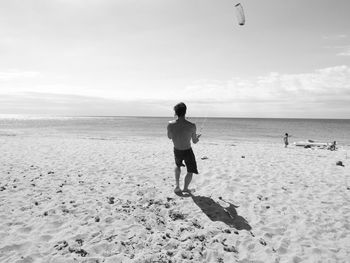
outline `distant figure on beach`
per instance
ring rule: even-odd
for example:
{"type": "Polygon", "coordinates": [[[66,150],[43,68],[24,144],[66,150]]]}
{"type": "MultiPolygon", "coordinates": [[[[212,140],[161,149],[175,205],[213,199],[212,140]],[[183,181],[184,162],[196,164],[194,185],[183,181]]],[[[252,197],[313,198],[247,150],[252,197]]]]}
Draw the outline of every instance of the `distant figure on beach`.
{"type": "Polygon", "coordinates": [[[168,138],[173,141],[174,149],[175,165],[176,163],[175,172],[175,178],[176,184],[175,193],[187,192],[190,193],[190,191],[188,187],[192,179],[193,173],[198,174],[196,161],[195,156],[191,147],[191,139],[194,144],[198,142],[201,135],[196,133],[196,125],[192,123],[185,118],[187,108],[185,104],[182,102],[174,106],[175,116],[177,116],[177,120],[169,121],[167,128],[167,132],[168,138]],[[184,166],[183,161],[186,163],[187,173],[184,182],[184,187],[182,192],[179,185],[180,174],[181,172],[181,166],[184,166]]]}
{"type": "Polygon", "coordinates": [[[285,133],[284,140],[285,148],[289,145],[288,138],[292,136],[287,134],[289,133],[285,133]]]}
{"type": "Polygon", "coordinates": [[[336,150],[336,141],[334,141],[328,148],[329,150],[334,151],[336,150]]]}

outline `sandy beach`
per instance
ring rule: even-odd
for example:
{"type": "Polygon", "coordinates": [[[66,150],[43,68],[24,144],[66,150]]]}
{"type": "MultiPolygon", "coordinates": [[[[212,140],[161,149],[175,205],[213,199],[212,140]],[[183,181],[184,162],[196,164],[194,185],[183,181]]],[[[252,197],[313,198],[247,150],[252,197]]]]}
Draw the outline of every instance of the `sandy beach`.
{"type": "MultiPolygon", "coordinates": [[[[283,144],[216,141],[206,141],[204,136],[199,144],[194,146],[200,174],[195,176],[190,187],[195,189],[194,195],[181,197],[174,194],[174,165],[171,142],[165,138],[130,137],[118,140],[108,140],[67,137],[1,136],[0,141],[1,148],[0,217],[0,262],[48,262],[242,262],[349,262],[350,254],[350,150],[341,146],[338,151],[316,150],[292,146],[284,149],[283,144]],[[337,166],[336,161],[342,161],[345,166],[337,166]]],[[[183,186],[184,169],[180,180],[183,186]]]]}
{"type": "Polygon", "coordinates": [[[115,0],[0,0],[0,263],[350,263],[350,0],[278,1],[149,0],[145,1],[115,0]],[[183,160],[187,167],[182,167],[179,187],[179,170],[183,160]]]}

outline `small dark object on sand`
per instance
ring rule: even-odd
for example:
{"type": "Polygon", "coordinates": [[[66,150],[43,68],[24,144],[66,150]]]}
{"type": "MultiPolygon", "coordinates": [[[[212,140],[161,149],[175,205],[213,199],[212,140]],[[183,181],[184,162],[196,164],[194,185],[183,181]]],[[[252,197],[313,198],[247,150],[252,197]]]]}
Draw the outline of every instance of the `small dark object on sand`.
{"type": "Polygon", "coordinates": [[[69,247],[68,250],[70,253],[74,253],[78,254],[83,257],[84,257],[89,253],[87,252],[83,249],[76,249],[69,247]]]}
{"type": "Polygon", "coordinates": [[[206,156],[201,157],[202,160],[205,160],[209,158],[206,156]]]}
{"type": "Polygon", "coordinates": [[[267,245],[266,241],[262,238],[260,238],[259,241],[263,246],[266,246],[267,245]]]}
{"type": "Polygon", "coordinates": [[[243,156],[242,154],[241,158],[245,158],[244,154],[243,156]]]}
{"type": "Polygon", "coordinates": [[[83,240],[81,239],[77,239],[75,240],[81,247],[83,244],[83,240]]]}
{"type": "Polygon", "coordinates": [[[68,245],[67,241],[63,240],[64,241],[60,241],[54,246],[57,250],[61,250],[67,247],[68,245]]]}
{"type": "Polygon", "coordinates": [[[169,210],[169,216],[172,220],[176,221],[174,220],[181,220],[185,219],[185,215],[178,211],[171,210],[170,212],[169,210]]]}
{"type": "Polygon", "coordinates": [[[234,246],[230,246],[222,248],[225,250],[223,251],[229,252],[238,253],[238,252],[234,246]]]}
{"type": "Polygon", "coordinates": [[[115,198],[113,197],[108,197],[108,203],[110,204],[114,204],[114,202],[115,198]]]}
{"type": "Polygon", "coordinates": [[[344,163],[343,165],[342,161],[338,161],[337,160],[336,165],[341,166],[345,167],[344,166],[344,163]]]}

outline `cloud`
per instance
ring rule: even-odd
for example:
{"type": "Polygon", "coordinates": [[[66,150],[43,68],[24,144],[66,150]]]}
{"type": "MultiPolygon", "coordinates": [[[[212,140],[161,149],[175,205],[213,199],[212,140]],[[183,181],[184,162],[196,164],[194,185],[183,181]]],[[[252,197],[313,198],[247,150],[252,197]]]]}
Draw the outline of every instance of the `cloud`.
{"type": "Polygon", "coordinates": [[[161,115],[169,116],[170,110],[164,112],[164,104],[158,103],[158,101],[127,101],[111,99],[65,94],[38,93],[36,92],[23,92],[3,95],[0,96],[0,114],[19,114],[50,115],[79,116],[157,116],[161,115]]]}
{"type": "Polygon", "coordinates": [[[336,50],[336,56],[350,56],[350,45],[337,45],[333,46],[325,46],[325,48],[333,50],[336,50]]]}
{"type": "Polygon", "coordinates": [[[336,35],[331,35],[323,36],[323,39],[328,40],[338,40],[345,39],[349,36],[346,34],[334,34],[336,35]]]}
{"type": "Polygon", "coordinates": [[[337,54],[339,56],[350,56],[350,46],[345,46],[347,47],[343,47],[343,51],[337,54]]]}
{"type": "Polygon", "coordinates": [[[346,34],[339,34],[335,35],[323,36],[323,38],[328,44],[325,48],[334,50],[338,51],[336,53],[337,56],[350,56],[350,49],[349,40],[348,42],[349,36],[346,34]]]}
{"type": "Polygon", "coordinates": [[[58,86],[48,88],[44,85],[31,92],[19,91],[0,95],[0,113],[41,113],[75,115],[138,115],[167,116],[172,115],[172,106],[179,101],[187,102],[193,116],[286,117],[348,118],[350,114],[350,67],[343,65],[319,69],[309,73],[291,74],[284,74],[277,72],[272,72],[266,75],[253,78],[234,78],[225,81],[221,80],[203,79],[195,81],[181,89],[166,90],[158,92],[151,92],[136,94],[133,98],[128,92],[124,97],[119,95],[117,90],[88,90],[83,87],[65,86],[58,86]]]}
{"type": "Polygon", "coordinates": [[[5,81],[17,79],[28,78],[36,78],[41,76],[41,74],[40,72],[30,71],[25,71],[13,70],[9,70],[11,71],[6,71],[0,72],[0,81],[5,81]]]}
{"type": "Polygon", "coordinates": [[[226,81],[201,80],[190,85],[182,92],[178,94],[177,99],[185,100],[202,109],[210,107],[214,107],[216,114],[229,116],[233,115],[269,117],[279,117],[283,116],[294,117],[311,117],[348,118],[350,111],[349,100],[350,102],[350,68],[346,65],[326,68],[316,70],[310,73],[292,74],[282,74],[277,72],[273,72],[265,76],[261,76],[253,79],[243,79],[237,78],[226,81]]]}
{"type": "Polygon", "coordinates": [[[229,102],[275,102],[288,101],[292,99],[295,101],[315,101],[326,98],[344,100],[344,97],[348,98],[350,90],[350,68],[344,65],[316,70],[310,73],[294,74],[282,74],[277,72],[273,72],[265,76],[261,76],[253,79],[244,79],[236,78],[226,81],[202,80],[195,82],[187,87],[178,97],[184,97],[188,99],[195,98],[195,100],[210,101],[222,103],[229,102]]]}

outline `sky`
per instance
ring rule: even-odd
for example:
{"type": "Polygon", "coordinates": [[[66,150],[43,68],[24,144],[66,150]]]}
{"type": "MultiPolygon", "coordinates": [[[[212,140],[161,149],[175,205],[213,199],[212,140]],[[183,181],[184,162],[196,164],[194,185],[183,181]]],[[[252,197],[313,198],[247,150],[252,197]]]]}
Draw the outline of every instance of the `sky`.
{"type": "Polygon", "coordinates": [[[182,100],[188,107],[188,116],[211,117],[305,118],[350,118],[350,0],[241,0],[247,21],[243,27],[238,24],[235,6],[239,1],[226,0],[1,0],[0,5],[0,114],[40,114],[74,116],[173,116],[173,106],[182,100]]]}

